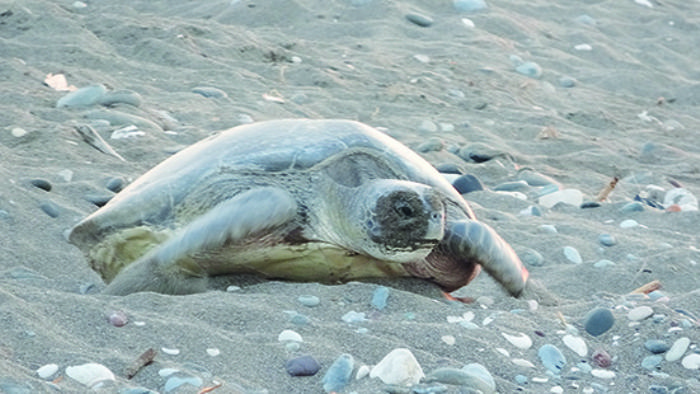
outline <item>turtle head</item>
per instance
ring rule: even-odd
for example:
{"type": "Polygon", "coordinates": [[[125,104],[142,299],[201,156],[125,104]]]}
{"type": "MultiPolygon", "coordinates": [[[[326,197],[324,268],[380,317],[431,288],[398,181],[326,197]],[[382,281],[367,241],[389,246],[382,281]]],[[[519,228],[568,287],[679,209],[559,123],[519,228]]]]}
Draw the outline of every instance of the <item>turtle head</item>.
{"type": "Polygon", "coordinates": [[[355,217],[362,220],[359,224],[362,235],[363,251],[375,258],[388,261],[407,262],[425,258],[443,238],[445,225],[445,208],[439,193],[427,185],[407,181],[382,179],[369,182],[360,187],[365,190],[357,190],[363,197],[355,207],[360,212],[355,212],[355,217]]]}

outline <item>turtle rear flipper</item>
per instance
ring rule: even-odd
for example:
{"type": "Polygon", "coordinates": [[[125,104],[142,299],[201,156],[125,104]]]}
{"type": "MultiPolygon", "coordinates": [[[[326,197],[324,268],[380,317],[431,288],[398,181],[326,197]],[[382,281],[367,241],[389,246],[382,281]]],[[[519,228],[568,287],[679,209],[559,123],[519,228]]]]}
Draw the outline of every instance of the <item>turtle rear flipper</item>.
{"type": "Polygon", "coordinates": [[[510,245],[504,240],[489,226],[483,223],[471,220],[460,220],[449,224],[446,230],[446,234],[441,247],[446,248],[449,254],[458,260],[478,264],[497,281],[512,295],[516,297],[520,296],[527,285],[529,273],[510,245]]]}
{"type": "Polygon", "coordinates": [[[223,247],[225,243],[235,243],[241,241],[254,234],[283,225],[294,218],[297,208],[295,200],[285,191],[274,187],[261,187],[247,191],[221,203],[176,232],[171,237],[125,268],[107,287],[104,292],[108,294],[123,295],[141,291],[151,291],[172,294],[187,294],[205,291],[207,272],[194,260],[193,256],[223,247]]]}

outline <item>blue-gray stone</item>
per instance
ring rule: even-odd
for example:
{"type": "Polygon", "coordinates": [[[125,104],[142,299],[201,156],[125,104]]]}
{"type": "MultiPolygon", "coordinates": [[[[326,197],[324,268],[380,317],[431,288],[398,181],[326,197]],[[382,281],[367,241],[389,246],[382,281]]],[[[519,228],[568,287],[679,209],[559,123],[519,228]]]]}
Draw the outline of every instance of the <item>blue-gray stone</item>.
{"type": "Polygon", "coordinates": [[[319,297],[312,295],[302,295],[298,297],[298,301],[303,305],[309,307],[314,307],[319,305],[320,301],[319,297]]]}
{"type": "Polygon", "coordinates": [[[524,385],[528,383],[528,377],[523,375],[522,375],[519,374],[514,377],[515,382],[519,385],[524,385]]]}
{"type": "Polygon", "coordinates": [[[287,361],[286,366],[286,370],[289,375],[294,376],[311,376],[316,374],[320,370],[321,366],[316,359],[309,355],[305,355],[298,357],[294,358],[287,361]]]}
{"type": "Polygon", "coordinates": [[[537,63],[531,62],[524,62],[515,68],[516,72],[529,77],[537,79],[541,77],[542,73],[542,69],[537,63]]]}
{"type": "Polygon", "coordinates": [[[471,12],[483,10],[487,8],[487,4],[486,4],[485,0],[453,0],[453,5],[456,10],[460,12],[471,12]]]}
{"type": "Polygon", "coordinates": [[[605,233],[599,235],[598,240],[601,245],[611,247],[609,246],[613,246],[617,244],[617,240],[616,239],[613,235],[605,233]]]}
{"type": "Polygon", "coordinates": [[[626,204],[621,208],[620,207],[620,212],[624,213],[639,212],[643,212],[644,210],[644,204],[638,201],[633,201],[626,204]]]}
{"type": "Polygon", "coordinates": [[[119,177],[113,177],[109,179],[108,179],[105,185],[107,189],[115,193],[119,193],[124,187],[125,185],[125,181],[123,178],[119,177]]]}
{"type": "Polygon", "coordinates": [[[666,295],[666,294],[659,290],[655,290],[647,294],[649,295],[650,300],[655,301],[660,299],[667,296],[666,295]]]}
{"type": "Polygon", "coordinates": [[[329,368],[322,379],[323,388],[327,393],[334,392],[340,392],[349,383],[354,366],[354,358],[349,354],[343,354],[337,358],[329,368]]]}
{"type": "Polygon", "coordinates": [[[598,307],[589,312],[584,319],[584,328],[591,336],[598,336],[608,331],[613,326],[615,319],[609,308],[598,307]]]}
{"type": "Polygon", "coordinates": [[[57,108],[70,107],[88,107],[97,104],[106,92],[107,91],[104,85],[98,84],[97,84],[84,87],[67,94],[58,100],[56,106],[57,108]]]}
{"type": "Polygon", "coordinates": [[[540,253],[533,249],[527,248],[523,248],[518,255],[518,256],[525,265],[531,267],[539,267],[544,265],[544,257],[540,253]]]}
{"type": "Polygon", "coordinates": [[[107,204],[113,197],[113,195],[105,194],[89,194],[84,196],[85,200],[86,200],[91,203],[98,207],[101,207],[107,204]]]}
{"type": "Polygon", "coordinates": [[[59,216],[60,212],[58,205],[51,201],[45,201],[40,204],[40,208],[48,215],[53,218],[57,218],[59,216]]]}
{"type": "Polygon", "coordinates": [[[645,340],[644,346],[646,349],[655,354],[663,353],[669,350],[670,346],[665,342],[663,340],[650,339],[646,341],[645,340]]]}
{"type": "Polygon", "coordinates": [[[141,96],[137,93],[133,91],[129,90],[115,90],[117,91],[108,92],[98,99],[98,104],[105,106],[111,106],[119,104],[128,104],[137,107],[141,106],[142,100],[141,96]]]}
{"type": "Polygon", "coordinates": [[[413,12],[406,14],[406,19],[412,23],[422,27],[427,27],[431,26],[434,22],[433,19],[425,15],[419,13],[413,12]]]}
{"type": "Polygon", "coordinates": [[[576,85],[576,81],[573,77],[564,76],[559,79],[559,83],[561,87],[567,88],[571,88],[575,86],[576,85]]]}
{"type": "Polygon", "coordinates": [[[172,376],[168,378],[164,386],[164,391],[169,392],[175,390],[180,387],[186,384],[199,388],[203,384],[203,380],[198,377],[188,377],[172,376]]]}
{"type": "Polygon", "coordinates": [[[653,370],[657,369],[660,365],[663,359],[663,356],[659,355],[652,355],[644,358],[641,363],[642,367],[648,370],[653,370]]]}
{"type": "MultiPolygon", "coordinates": [[[[543,196],[549,194],[559,191],[559,186],[556,184],[548,184],[543,186],[540,190],[538,190],[534,198],[538,198],[543,196]]],[[[533,184],[529,182],[528,182],[531,186],[533,184]]]]}
{"type": "Polygon", "coordinates": [[[456,164],[452,163],[444,163],[436,166],[436,168],[440,173],[445,174],[457,174],[461,175],[463,173],[460,168],[456,164]]]}
{"type": "Polygon", "coordinates": [[[51,192],[52,186],[50,182],[44,179],[33,179],[29,181],[32,185],[47,192],[51,192]]]}
{"type": "Polygon", "coordinates": [[[664,386],[658,385],[649,385],[648,390],[649,394],[668,394],[668,388],[664,386]]]}
{"type": "Polygon", "coordinates": [[[546,368],[553,373],[559,375],[562,371],[566,363],[566,359],[562,352],[555,346],[550,344],[546,344],[538,349],[538,355],[542,362],[545,367],[546,368]]]}
{"type": "Polygon", "coordinates": [[[505,182],[495,186],[492,190],[499,191],[514,191],[525,190],[529,188],[529,186],[527,182],[523,180],[518,180],[520,181],[505,182]]]}
{"type": "Polygon", "coordinates": [[[591,208],[597,208],[601,206],[602,205],[598,202],[594,201],[586,201],[588,202],[583,202],[580,207],[580,208],[584,209],[591,208]]]}
{"type": "Polygon", "coordinates": [[[461,194],[466,194],[475,191],[479,191],[484,190],[483,185],[479,179],[473,175],[469,174],[465,174],[457,178],[453,183],[453,187],[461,194]]]}
{"type": "Polygon", "coordinates": [[[228,97],[227,93],[220,89],[212,87],[196,87],[192,89],[192,92],[200,95],[207,98],[226,98],[228,97]]]}
{"type": "Polygon", "coordinates": [[[371,305],[376,309],[379,310],[385,309],[389,295],[389,288],[385,286],[379,286],[374,290],[371,301],[371,305]]]}
{"type": "Polygon", "coordinates": [[[302,314],[297,313],[293,315],[292,315],[290,319],[290,322],[296,325],[306,325],[310,324],[310,319],[306,316],[302,314]]]}

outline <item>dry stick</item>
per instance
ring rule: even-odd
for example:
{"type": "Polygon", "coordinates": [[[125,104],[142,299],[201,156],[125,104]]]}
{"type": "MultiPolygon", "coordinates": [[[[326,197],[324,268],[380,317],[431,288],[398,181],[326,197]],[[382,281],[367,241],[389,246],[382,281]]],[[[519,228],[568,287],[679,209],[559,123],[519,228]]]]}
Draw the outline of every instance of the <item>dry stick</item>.
{"type": "Polygon", "coordinates": [[[648,294],[653,291],[657,290],[661,288],[661,282],[658,280],[654,280],[632,291],[631,294],[648,294]]]}
{"type": "Polygon", "coordinates": [[[205,387],[200,390],[199,390],[197,394],[205,394],[213,391],[214,390],[223,386],[223,383],[218,382],[213,386],[211,386],[205,387]]]}
{"type": "Polygon", "coordinates": [[[601,202],[607,199],[609,194],[613,191],[617,184],[619,180],[619,179],[616,175],[609,183],[609,184],[604,187],[599,193],[597,197],[597,201],[601,202]]]}
{"type": "Polygon", "coordinates": [[[84,141],[98,150],[104,153],[112,155],[123,161],[127,161],[109,145],[93,128],[88,125],[78,125],[73,128],[80,134],[84,141]]]}
{"type": "Polygon", "coordinates": [[[144,367],[148,365],[153,362],[157,354],[157,353],[153,348],[149,348],[135,360],[135,362],[127,368],[125,374],[128,380],[132,378],[144,367]]]}

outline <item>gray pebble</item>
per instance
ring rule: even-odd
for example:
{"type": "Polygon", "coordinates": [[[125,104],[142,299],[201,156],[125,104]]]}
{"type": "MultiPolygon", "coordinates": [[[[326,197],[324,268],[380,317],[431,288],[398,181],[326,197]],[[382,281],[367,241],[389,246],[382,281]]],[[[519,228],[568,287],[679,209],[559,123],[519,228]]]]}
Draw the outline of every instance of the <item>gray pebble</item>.
{"type": "Polygon", "coordinates": [[[589,312],[584,319],[584,328],[591,336],[598,336],[608,331],[613,326],[615,319],[609,308],[598,307],[589,312]]]}
{"type": "Polygon", "coordinates": [[[43,190],[47,192],[49,192],[52,190],[52,186],[50,182],[44,179],[33,179],[29,181],[32,185],[43,190]]]}
{"type": "Polygon", "coordinates": [[[354,366],[354,358],[349,354],[343,354],[338,357],[328,369],[322,380],[324,390],[329,393],[334,391],[339,392],[349,383],[354,366]]]}
{"type": "Polygon", "coordinates": [[[641,212],[644,211],[644,204],[638,201],[634,201],[626,204],[621,208],[620,207],[620,212],[625,213],[637,212],[641,212]]]}
{"type": "Polygon", "coordinates": [[[115,193],[119,193],[124,187],[125,185],[125,181],[123,178],[119,177],[113,177],[109,179],[108,179],[105,185],[107,189],[115,193]]]}
{"type": "Polygon", "coordinates": [[[431,137],[416,147],[416,151],[423,153],[434,151],[441,151],[445,147],[444,141],[437,137],[431,137]]]}
{"type": "Polygon", "coordinates": [[[520,181],[505,182],[495,186],[492,190],[499,191],[520,191],[527,190],[529,186],[527,182],[523,180],[518,180],[520,181]]]}
{"type": "Polygon", "coordinates": [[[545,367],[554,374],[559,375],[562,371],[567,362],[565,357],[561,351],[555,346],[551,344],[546,344],[538,349],[538,355],[542,362],[545,367]]]}
{"type": "Polygon", "coordinates": [[[518,171],[516,178],[518,179],[526,181],[530,186],[539,187],[551,185],[557,189],[553,190],[555,191],[559,189],[558,183],[552,178],[548,176],[539,173],[529,168],[523,168],[518,171]]]}
{"type": "Polygon", "coordinates": [[[104,85],[98,84],[97,84],[84,87],[69,93],[59,99],[56,105],[57,108],[70,107],[86,107],[94,105],[98,103],[106,92],[107,91],[104,85]]]}
{"type": "Polygon", "coordinates": [[[661,340],[651,339],[646,341],[645,340],[644,346],[646,349],[655,354],[664,353],[669,350],[670,346],[665,342],[661,340]]]}
{"type": "Polygon", "coordinates": [[[648,356],[643,359],[641,364],[643,368],[647,369],[648,370],[653,370],[657,369],[660,365],[663,359],[663,356],[659,355],[651,355],[653,356],[648,356]]]}
{"type": "Polygon", "coordinates": [[[309,355],[306,355],[288,360],[286,364],[286,370],[289,375],[294,376],[311,376],[316,374],[320,370],[321,366],[316,359],[309,355]]]}
{"type": "Polygon", "coordinates": [[[60,212],[58,205],[51,201],[45,201],[40,204],[40,208],[48,215],[53,218],[57,218],[59,216],[60,212]]]}
{"type": "Polygon", "coordinates": [[[411,22],[419,26],[423,27],[427,27],[431,26],[434,22],[433,19],[425,15],[419,13],[413,12],[406,14],[406,19],[411,22]]]}
{"type": "Polygon", "coordinates": [[[98,103],[105,106],[110,106],[118,104],[126,104],[138,107],[142,104],[142,97],[136,92],[129,90],[115,90],[117,91],[108,92],[98,99],[98,103]]]}
{"type": "Polygon", "coordinates": [[[575,86],[576,84],[576,80],[571,77],[566,76],[559,78],[559,85],[565,88],[571,88],[575,86]]]}
{"type": "Polygon", "coordinates": [[[479,191],[484,190],[484,186],[478,178],[473,175],[469,174],[464,174],[458,178],[453,182],[453,186],[460,194],[464,194],[469,193],[475,191],[479,191]]]}
{"type": "Polygon", "coordinates": [[[524,62],[515,68],[516,72],[529,77],[537,79],[541,77],[542,73],[542,69],[537,63],[531,62],[524,62]]]}
{"type": "Polygon", "coordinates": [[[390,291],[388,287],[384,286],[379,286],[374,290],[371,301],[371,305],[378,310],[382,310],[386,307],[390,291]]]}
{"type": "Polygon", "coordinates": [[[303,305],[309,307],[314,307],[319,305],[320,301],[319,297],[312,295],[302,295],[298,297],[298,301],[303,305]]]}
{"type": "Polygon", "coordinates": [[[497,150],[482,143],[473,143],[460,148],[457,154],[464,160],[468,162],[481,163],[491,160],[496,157],[505,156],[505,153],[497,150]]]}
{"type": "Polygon", "coordinates": [[[668,394],[668,388],[664,386],[658,385],[649,385],[648,390],[649,394],[668,394]]]}
{"type": "Polygon", "coordinates": [[[514,378],[515,382],[519,385],[523,385],[527,384],[528,380],[528,377],[523,375],[516,375],[514,378]]]}
{"type": "Polygon", "coordinates": [[[220,89],[212,87],[196,87],[192,89],[193,93],[199,94],[207,98],[226,98],[228,97],[227,93],[220,89]]]}
{"type": "Polygon", "coordinates": [[[102,194],[89,194],[84,196],[84,199],[98,207],[101,207],[107,204],[113,197],[112,195],[102,194]]]}
{"type": "Polygon", "coordinates": [[[518,254],[518,256],[525,265],[531,267],[540,267],[544,265],[544,257],[540,253],[533,249],[527,248],[523,248],[518,254]]]}
{"type": "Polygon", "coordinates": [[[442,163],[444,164],[437,165],[436,168],[440,173],[447,174],[457,174],[461,175],[463,173],[461,169],[456,164],[452,163],[442,163]]]}
{"type": "Polygon", "coordinates": [[[601,245],[611,247],[609,246],[613,246],[617,244],[617,240],[616,239],[613,235],[605,233],[599,235],[598,240],[601,245]]]}

